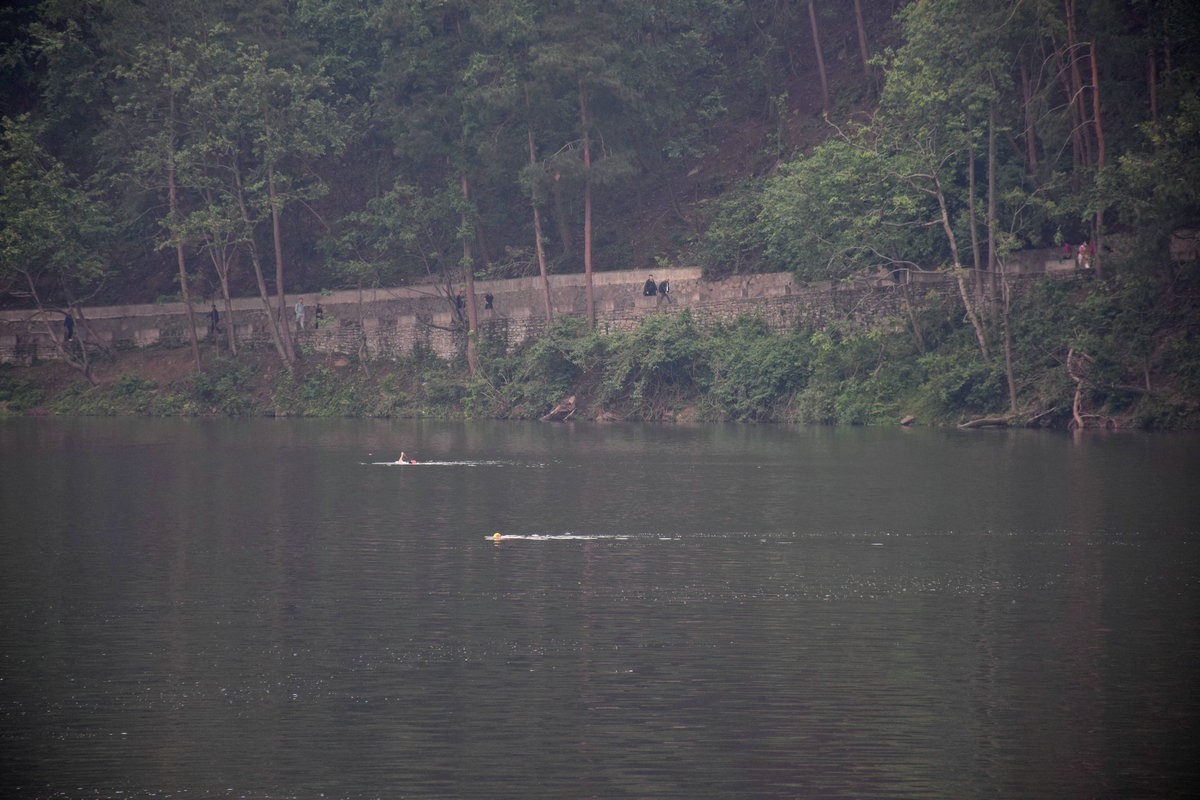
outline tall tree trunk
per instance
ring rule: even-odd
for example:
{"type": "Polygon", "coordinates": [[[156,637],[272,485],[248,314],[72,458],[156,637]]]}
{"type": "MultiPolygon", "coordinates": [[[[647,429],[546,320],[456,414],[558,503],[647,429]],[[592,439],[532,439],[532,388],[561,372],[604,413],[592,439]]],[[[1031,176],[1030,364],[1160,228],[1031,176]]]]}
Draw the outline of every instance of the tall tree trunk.
{"type": "Polygon", "coordinates": [[[1032,105],[1032,92],[1030,84],[1028,68],[1023,59],[1020,68],[1022,87],[1022,96],[1024,119],[1027,166],[1027,175],[1036,176],[1038,172],[1038,160],[1034,116],[1032,105]]]}
{"type": "Polygon", "coordinates": [[[983,264],[980,239],[978,229],[976,174],[974,144],[973,141],[968,150],[968,215],[974,273],[974,286],[976,297],[982,297],[983,291],[983,264]]]}
{"type": "Polygon", "coordinates": [[[950,219],[945,194],[935,174],[932,178],[934,189],[934,193],[939,203],[941,223],[951,251],[954,275],[967,316],[973,327],[984,359],[989,362],[991,357],[984,329],[975,311],[973,302],[965,284],[957,240],[950,219]]]}
{"type": "Polygon", "coordinates": [[[556,172],[551,189],[554,205],[554,216],[560,242],[559,252],[561,257],[566,258],[570,256],[573,250],[573,237],[566,210],[559,174],[556,172]]]}
{"type": "Polygon", "coordinates": [[[916,314],[911,298],[911,284],[906,280],[901,289],[901,295],[904,307],[910,323],[915,343],[920,354],[925,354],[927,350],[925,341],[922,332],[919,319],[916,314]]]}
{"type": "Polygon", "coordinates": [[[1018,403],[1013,362],[1012,341],[1010,319],[1010,289],[1004,263],[1000,260],[998,267],[1001,283],[1001,319],[1002,323],[1006,381],[1007,382],[1010,405],[1010,414],[1016,415],[1018,411],[1018,403]]]}
{"type": "MultiPolygon", "coordinates": [[[[186,260],[183,243],[177,232],[171,231],[176,241],[176,254],[181,294],[184,307],[191,346],[197,371],[202,369],[201,359],[193,309],[191,305],[186,266],[186,260]]],[[[179,208],[176,175],[175,152],[176,147],[175,126],[175,98],[173,90],[169,97],[170,151],[168,155],[167,172],[169,214],[173,223],[178,220],[179,208]]]]}
{"type": "Polygon", "coordinates": [[[491,263],[489,254],[490,250],[487,238],[482,221],[477,215],[473,222],[473,228],[475,232],[475,239],[477,250],[477,254],[475,257],[481,265],[481,270],[486,274],[491,263]]]}
{"type": "Polygon", "coordinates": [[[1090,165],[1094,163],[1091,147],[1091,137],[1088,132],[1088,119],[1078,55],[1076,51],[1076,33],[1075,0],[1064,0],[1066,15],[1068,41],[1067,46],[1072,87],[1071,97],[1077,113],[1076,117],[1080,126],[1085,164],[1090,165]]]}
{"type": "Polygon", "coordinates": [[[579,87],[581,123],[583,138],[583,152],[585,185],[584,260],[585,282],[585,300],[589,325],[595,328],[596,322],[592,273],[592,186],[589,126],[586,91],[581,79],[579,87]]]}
{"type": "Polygon", "coordinates": [[[357,301],[358,317],[359,323],[358,327],[357,348],[358,358],[361,370],[366,377],[370,378],[369,359],[369,344],[364,326],[362,322],[366,315],[363,288],[361,280],[357,284],[358,297],[357,301]]]}
{"type": "Polygon", "coordinates": [[[1093,123],[1095,130],[1097,149],[1097,165],[1100,170],[1104,170],[1106,163],[1106,150],[1103,130],[1098,69],[1095,41],[1090,43],[1090,52],[1092,88],[1093,123]]]}
{"type": "Polygon", "coordinates": [[[874,83],[871,69],[868,42],[863,18],[861,0],[854,0],[854,9],[860,54],[864,76],[869,88],[874,92],[874,83]]]}
{"type": "Polygon", "coordinates": [[[265,313],[267,328],[278,355],[284,367],[290,371],[293,363],[288,359],[280,332],[280,327],[286,327],[286,321],[279,318],[272,308],[259,253],[254,238],[253,226],[249,214],[239,170],[234,169],[234,177],[240,213],[248,234],[248,247],[260,297],[265,313]]]}
{"type": "Polygon", "coordinates": [[[288,364],[295,364],[296,358],[288,322],[286,304],[286,295],[284,285],[284,268],[279,206],[276,190],[273,167],[267,167],[268,186],[272,223],[272,229],[275,263],[275,275],[280,323],[280,337],[288,364]]]}
{"type": "MultiPolygon", "coordinates": [[[[545,256],[540,214],[538,206],[536,189],[531,186],[531,201],[534,227],[536,254],[539,267],[539,272],[543,293],[546,320],[547,326],[552,322],[553,314],[549,282],[545,256]]],[[[532,123],[527,126],[527,132],[531,172],[531,176],[535,174],[537,164],[532,123]]],[[[525,98],[527,114],[531,114],[531,104],[529,87],[525,88],[525,98]]]]}
{"type": "Polygon", "coordinates": [[[82,308],[72,299],[68,298],[68,310],[74,315],[76,322],[76,339],[79,351],[79,359],[82,365],[82,371],[85,377],[91,382],[92,371],[88,349],[82,337],[84,331],[91,333],[91,338],[97,342],[107,352],[113,356],[113,352],[103,345],[95,334],[85,317],[82,308]]]}
{"type": "Polygon", "coordinates": [[[1078,105],[1075,101],[1075,94],[1070,77],[1070,71],[1065,62],[1066,54],[1056,47],[1054,55],[1058,65],[1057,75],[1067,103],[1070,120],[1070,130],[1069,134],[1072,147],[1072,159],[1073,170],[1071,178],[1072,188],[1077,190],[1079,186],[1079,170],[1085,164],[1084,151],[1084,138],[1081,131],[1082,122],[1079,117],[1078,105]]]}
{"type": "Polygon", "coordinates": [[[236,335],[236,327],[234,321],[232,303],[227,279],[225,279],[222,286],[224,311],[226,323],[226,334],[227,342],[231,356],[236,356],[238,351],[238,347],[236,335]]]}
{"type": "Polygon", "coordinates": [[[990,105],[988,112],[988,154],[987,177],[988,182],[987,215],[986,221],[988,237],[987,256],[986,268],[992,280],[993,294],[996,287],[997,273],[998,200],[997,189],[996,162],[997,161],[996,142],[995,107],[990,105]]]}
{"type": "Polygon", "coordinates": [[[232,266],[236,261],[237,255],[235,250],[232,258],[225,265],[219,276],[222,291],[224,311],[226,323],[226,333],[229,350],[231,355],[236,355],[238,351],[236,332],[233,315],[232,300],[229,282],[229,277],[232,266]]]}
{"type": "MultiPolygon", "coordinates": [[[[1100,171],[1104,170],[1106,165],[1106,150],[1103,129],[1098,70],[1095,42],[1090,44],[1090,52],[1092,79],[1093,119],[1097,143],[1097,166],[1100,171]]],[[[1092,266],[1098,277],[1102,276],[1103,270],[1102,242],[1104,234],[1104,213],[1103,200],[1101,206],[1095,213],[1094,232],[1093,240],[1095,249],[1095,253],[1092,259],[1092,266]]]]}
{"type": "Polygon", "coordinates": [[[814,4],[815,0],[809,0],[808,7],[814,50],[816,56],[822,93],[822,115],[827,116],[830,109],[828,79],[820,40],[818,24],[814,4]]]}
{"type": "MultiPolygon", "coordinates": [[[[194,311],[191,304],[186,271],[186,260],[182,243],[178,241],[175,248],[181,289],[181,297],[185,310],[190,342],[197,370],[202,368],[199,350],[198,336],[196,330],[194,311]]],[[[173,179],[169,179],[169,193],[174,195],[175,188],[173,179]]]]}
{"type": "MultiPolygon", "coordinates": [[[[463,266],[465,274],[468,327],[466,342],[466,353],[469,374],[473,376],[478,373],[478,360],[476,347],[477,337],[477,317],[474,275],[474,267],[470,237],[463,237],[463,266]]],[[[459,177],[465,205],[460,218],[462,226],[465,230],[467,223],[467,207],[470,203],[468,181],[464,174],[459,177]]]]}
{"type": "MultiPolygon", "coordinates": [[[[232,306],[229,277],[238,257],[238,249],[231,231],[223,231],[215,224],[205,235],[206,246],[221,288],[229,351],[232,356],[237,354],[235,327],[232,323],[232,306]]],[[[210,208],[216,207],[218,202],[212,191],[204,190],[203,195],[205,205],[210,208]]]]}
{"type": "MultiPolygon", "coordinates": [[[[116,353],[92,327],[79,301],[72,297],[68,297],[68,309],[72,310],[76,322],[77,338],[79,331],[83,331],[90,335],[91,343],[101,350],[111,358],[116,359],[116,353]]],[[[90,357],[81,340],[81,358],[88,373],[90,374],[90,357]]]]}
{"type": "Polygon", "coordinates": [[[548,326],[553,320],[553,313],[552,296],[549,282],[539,210],[535,204],[533,208],[533,218],[535,233],[535,243],[544,303],[545,317],[548,326]]]}
{"type": "Polygon", "coordinates": [[[1147,84],[1149,99],[1151,121],[1156,124],[1158,120],[1157,109],[1157,57],[1152,45],[1147,58],[1147,84]]]}

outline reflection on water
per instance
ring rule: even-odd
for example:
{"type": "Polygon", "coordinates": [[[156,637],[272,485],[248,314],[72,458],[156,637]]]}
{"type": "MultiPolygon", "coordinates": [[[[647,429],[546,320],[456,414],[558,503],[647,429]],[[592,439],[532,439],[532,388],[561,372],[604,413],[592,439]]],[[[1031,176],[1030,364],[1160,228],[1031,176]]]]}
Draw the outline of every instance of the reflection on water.
{"type": "Polygon", "coordinates": [[[0,794],[29,797],[638,797],[1181,797],[1196,782],[1199,522],[1197,439],[888,430],[278,421],[0,421],[1,548],[0,794]],[[388,467],[401,450],[429,465],[388,467]]]}

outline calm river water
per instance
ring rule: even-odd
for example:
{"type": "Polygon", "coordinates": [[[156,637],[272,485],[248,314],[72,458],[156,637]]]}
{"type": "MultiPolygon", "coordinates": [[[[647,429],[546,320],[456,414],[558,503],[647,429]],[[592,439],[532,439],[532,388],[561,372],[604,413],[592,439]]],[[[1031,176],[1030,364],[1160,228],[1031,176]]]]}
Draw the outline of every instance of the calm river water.
{"type": "Polygon", "coordinates": [[[219,421],[0,420],[0,796],[38,798],[810,798],[1137,798],[1190,796],[1200,784],[1200,439],[1164,436],[727,426],[705,427],[281,420],[219,421]],[[429,465],[383,466],[403,451],[429,465]]]}

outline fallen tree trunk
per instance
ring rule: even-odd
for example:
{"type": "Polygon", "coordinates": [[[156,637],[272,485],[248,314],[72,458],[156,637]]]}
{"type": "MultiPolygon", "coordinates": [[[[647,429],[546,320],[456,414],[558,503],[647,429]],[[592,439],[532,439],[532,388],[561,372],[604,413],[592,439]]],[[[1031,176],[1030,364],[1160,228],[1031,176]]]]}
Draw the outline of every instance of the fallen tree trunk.
{"type": "Polygon", "coordinates": [[[985,417],[961,423],[957,426],[960,429],[972,429],[988,427],[1008,427],[1010,424],[1010,417],[985,417]]]}
{"type": "Polygon", "coordinates": [[[564,421],[572,417],[576,410],[576,397],[573,394],[559,401],[552,410],[541,418],[541,421],[555,421],[559,422],[564,421]]]}

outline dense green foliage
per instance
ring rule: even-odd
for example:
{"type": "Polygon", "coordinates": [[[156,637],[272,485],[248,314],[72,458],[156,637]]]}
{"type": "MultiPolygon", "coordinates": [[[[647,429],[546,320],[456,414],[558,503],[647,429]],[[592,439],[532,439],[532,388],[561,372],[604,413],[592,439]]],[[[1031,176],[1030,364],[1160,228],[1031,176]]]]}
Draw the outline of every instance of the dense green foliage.
{"type": "Polygon", "coordinates": [[[43,399],[45,394],[31,378],[14,375],[11,366],[0,370],[0,416],[11,414],[18,414],[37,406],[43,399]]]}
{"type": "Polygon", "coordinates": [[[868,268],[969,268],[992,272],[1002,269],[1004,255],[1023,249],[1090,242],[1103,244],[1096,266],[1106,266],[1112,249],[1136,250],[1142,262],[1165,263],[1169,236],[1200,222],[1200,184],[1194,175],[1200,154],[1195,35],[1200,16],[1195,4],[1016,0],[924,0],[909,3],[896,15],[897,39],[876,59],[885,77],[878,101],[868,111],[830,120],[828,139],[786,161],[758,192],[729,195],[721,204],[703,253],[713,274],[736,269],[791,270],[804,280],[834,279],[868,268]]]}
{"type": "MultiPolygon", "coordinates": [[[[61,245],[48,268],[94,284],[102,269],[99,300],[151,300],[180,292],[175,245],[181,245],[191,291],[219,296],[227,279],[236,294],[256,293],[256,267],[269,272],[277,243],[287,289],[301,291],[426,278],[461,280],[464,241],[476,274],[533,274],[537,270],[531,215],[538,207],[551,271],[581,271],[584,259],[585,187],[593,193],[595,261],[599,270],[700,257],[712,272],[789,268],[810,280],[894,262],[934,268],[954,260],[936,208],[939,190],[966,265],[974,238],[1008,248],[1076,241],[1134,224],[1162,231],[1196,220],[1195,180],[1167,188],[1172,165],[1194,164],[1195,76],[1200,73],[1200,10],[1181,0],[860,0],[862,29],[843,4],[818,0],[819,49],[813,45],[806,6],[753,0],[628,1],[577,5],[563,0],[27,0],[5,9],[0,36],[6,197],[31,211],[3,214],[5,280],[37,258],[46,237],[26,233],[54,230],[61,245]],[[860,51],[830,70],[826,120],[814,99],[819,54],[860,51]],[[81,200],[118,223],[98,242],[81,200]]],[[[48,303],[64,305],[63,274],[38,275],[48,303]]]]}
{"type": "Polygon", "coordinates": [[[439,364],[418,352],[403,369],[354,376],[298,363],[285,327],[273,334],[285,371],[270,389],[271,403],[244,399],[254,380],[239,359],[196,375],[186,391],[122,378],[116,387],[85,387],[56,405],[82,412],[353,414],[463,413],[535,416],[569,393],[616,418],[664,418],[686,409],[700,418],[868,423],[914,411],[937,419],[996,414],[1015,421],[1063,420],[1063,397],[1076,424],[1118,416],[1145,425],[1178,425],[1197,386],[1194,262],[1180,263],[1171,237],[1200,229],[1200,4],[1176,0],[862,0],[808,4],[741,0],[626,0],[597,4],[550,0],[204,0],[21,0],[0,11],[0,294],[7,303],[66,310],[74,304],[259,294],[267,307],[281,293],[418,281],[451,286],[478,276],[525,276],[557,272],[700,263],[708,276],[786,269],[803,282],[836,281],[869,271],[948,270],[959,282],[956,308],[914,303],[912,314],[881,331],[803,330],[769,336],[755,319],[704,331],[686,314],[651,319],[634,331],[601,335],[576,319],[559,320],[541,340],[514,354],[472,337],[466,364],[439,364]],[[1065,297],[1062,287],[1009,297],[1006,267],[1020,250],[1092,243],[1095,281],[1065,297]]]}

